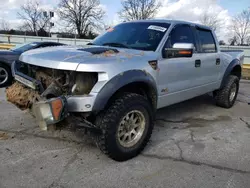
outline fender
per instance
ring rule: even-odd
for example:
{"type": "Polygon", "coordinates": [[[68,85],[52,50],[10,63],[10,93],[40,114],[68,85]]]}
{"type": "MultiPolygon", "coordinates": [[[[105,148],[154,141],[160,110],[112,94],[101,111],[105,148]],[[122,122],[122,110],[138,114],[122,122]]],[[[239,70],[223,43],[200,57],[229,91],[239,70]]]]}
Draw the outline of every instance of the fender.
{"type": "Polygon", "coordinates": [[[221,85],[220,88],[223,88],[226,83],[226,82],[228,78],[228,77],[232,71],[235,67],[235,66],[240,65],[241,67],[240,61],[238,59],[234,59],[228,66],[226,70],[222,79],[221,85]]]}
{"type": "MultiPolygon", "coordinates": [[[[94,106],[93,107],[93,111],[95,112],[99,112],[99,111],[104,109],[109,100],[115,93],[116,92],[124,86],[128,85],[129,84],[137,82],[142,82],[148,85],[151,90],[153,90],[156,95],[157,96],[157,88],[156,83],[154,79],[151,75],[144,71],[140,70],[130,70],[119,74],[114,77],[109,81],[104,86],[98,94],[95,100],[94,106]]],[[[156,100],[157,100],[157,97],[156,98],[155,96],[156,100]]]]}

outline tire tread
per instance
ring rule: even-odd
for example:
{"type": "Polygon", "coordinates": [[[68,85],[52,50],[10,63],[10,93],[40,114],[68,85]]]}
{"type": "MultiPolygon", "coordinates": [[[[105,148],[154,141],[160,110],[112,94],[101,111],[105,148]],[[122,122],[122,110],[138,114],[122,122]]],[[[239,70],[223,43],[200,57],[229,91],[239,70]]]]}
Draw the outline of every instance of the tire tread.
{"type": "MultiPolygon", "coordinates": [[[[215,101],[216,99],[216,105],[224,108],[231,108],[233,106],[234,102],[231,104],[229,100],[229,95],[231,88],[232,84],[236,82],[237,83],[237,87],[239,87],[239,78],[237,76],[231,75],[230,75],[226,84],[224,87],[216,92],[215,101]]],[[[237,96],[238,91],[237,89],[236,98],[237,96]]]]}
{"type": "MultiPolygon", "coordinates": [[[[148,103],[147,99],[144,97],[140,95],[133,93],[125,93],[122,95],[111,104],[105,113],[101,114],[97,117],[96,124],[98,126],[102,129],[102,133],[101,135],[97,137],[97,144],[101,151],[109,157],[117,161],[124,161],[129,159],[139,154],[145,147],[152,134],[153,126],[150,125],[149,128],[148,132],[145,138],[139,148],[132,154],[128,156],[122,156],[118,154],[112,152],[112,146],[111,146],[106,143],[109,136],[114,132],[113,128],[113,124],[117,118],[122,106],[128,102],[141,100],[146,103],[148,103]]],[[[153,121],[150,122],[153,124],[153,121]]]]}

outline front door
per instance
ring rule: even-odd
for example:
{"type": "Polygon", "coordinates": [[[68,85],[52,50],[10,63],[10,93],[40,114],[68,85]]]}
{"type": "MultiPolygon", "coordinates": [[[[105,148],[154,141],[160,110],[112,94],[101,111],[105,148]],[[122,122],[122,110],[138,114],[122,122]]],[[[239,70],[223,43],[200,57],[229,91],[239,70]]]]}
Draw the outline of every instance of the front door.
{"type": "MultiPolygon", "coordinates": [[[[179,102],[180,102],[193,97],[195,95],[193,88],[199,87],[201,84],[199,79],[200,75],[199,56],[194,49],[194,53],[192,57],[178,58],[168,58],[159,60],[159,69],[158,92],[159,93],[158,108],[159,108],[179,102]]],[[[175,43],[192,43],[196,46],[193,30],[191,29],[189,25],[178,25],[173,28],[164,47],[165,48],[172,48],[175,43]]]]}

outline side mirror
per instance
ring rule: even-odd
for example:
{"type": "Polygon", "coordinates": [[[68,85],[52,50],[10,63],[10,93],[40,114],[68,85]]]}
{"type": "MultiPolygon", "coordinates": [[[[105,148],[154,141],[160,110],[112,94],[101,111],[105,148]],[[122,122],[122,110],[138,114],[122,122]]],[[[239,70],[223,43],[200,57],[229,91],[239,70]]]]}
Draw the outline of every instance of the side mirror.
{"type": "Polygon", "coordinates": [[[192,57],[194,49],[195,49],[194,44],[190,43],[175,43],[173,46],[173,48],[165,48],[163,52],[163,57],[166,58],[175,58],[188,57],[192,57]]]}

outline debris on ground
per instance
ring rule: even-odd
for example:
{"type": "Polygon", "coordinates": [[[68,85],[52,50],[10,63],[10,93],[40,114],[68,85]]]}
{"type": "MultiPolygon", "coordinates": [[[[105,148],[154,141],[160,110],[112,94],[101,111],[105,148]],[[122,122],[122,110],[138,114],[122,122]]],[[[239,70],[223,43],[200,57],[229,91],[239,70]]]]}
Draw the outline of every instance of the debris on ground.
{"type": "Polygon", "coordinates": [[[9,138],[8,134],[4,132],[0,132],[0,140],[7,140],[9,138]]]}
{"type": "Polygon", "coordinates": [[[6,94],[7,100],[15,105],[22,110],[25,110],[31,108],[33,103],[41,98],[38,92],[33,90],[26,87],[22,84],[18,82],[15,82],[15,83],[6,89],[6,94]]]}

